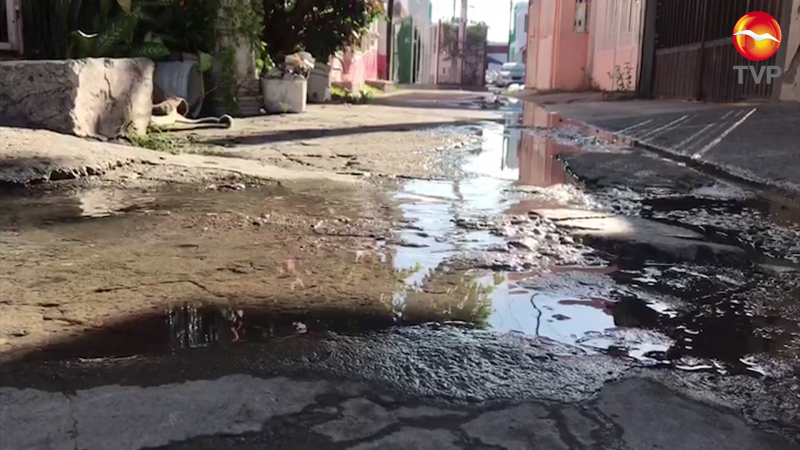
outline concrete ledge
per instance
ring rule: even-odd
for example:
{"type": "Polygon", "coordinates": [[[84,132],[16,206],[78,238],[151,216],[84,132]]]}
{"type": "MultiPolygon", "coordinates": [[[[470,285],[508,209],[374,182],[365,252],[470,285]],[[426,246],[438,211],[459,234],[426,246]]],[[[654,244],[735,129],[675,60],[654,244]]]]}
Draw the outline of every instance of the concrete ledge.
{"type": "Polygon", "coordinates": [[[382,92],[387,93],[394,92],[396,89],[394,82],[386,80],[366,80],[365,84],[382,92]]]}
{"type": "Polygon", "coordinates": [[[395,84],[395,88],[398,90],[422,90],[445,91],[458,91],[481,92],[485,92],[490,91],[488,87],[484,85],[477,86],[475,85],[440,84],[395,84]]]}
{"type": "Polygon", "coordinates": [[[12,61],[0,62],[0,124],[34,127],[84,137],[115,137],[122,131],[145,132],[151,116],[154,64],[150,59],[138,58],[134,59],[99,59],[32,61],[12,61]]]}

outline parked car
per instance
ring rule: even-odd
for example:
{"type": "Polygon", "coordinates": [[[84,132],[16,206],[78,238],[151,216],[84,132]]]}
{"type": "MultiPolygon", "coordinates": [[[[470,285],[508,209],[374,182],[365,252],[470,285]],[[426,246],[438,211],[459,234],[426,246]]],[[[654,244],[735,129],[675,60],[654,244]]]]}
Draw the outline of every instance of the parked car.
{"type": "Polygon", "coordinates": [[[486,72],[485,77],[485,81],[487,85],[494,85],[499,77],[499,73],[494,70],[490,70],[486,72]]]}
{"type": "Polygon", "coordinates": [[[525,64],[511,62],[503,64],[499,73],[497,80],[495,81],[495,85],[499,87],[506,87],[512,84],[524,84],[526,68],[525,64]]]}

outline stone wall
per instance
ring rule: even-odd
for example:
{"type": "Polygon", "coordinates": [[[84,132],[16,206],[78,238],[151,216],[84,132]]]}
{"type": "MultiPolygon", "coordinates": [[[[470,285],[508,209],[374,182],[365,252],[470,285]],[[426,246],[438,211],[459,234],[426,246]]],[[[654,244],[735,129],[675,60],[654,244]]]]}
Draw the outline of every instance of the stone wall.
{"type": "Polygon", "coordinates": [[[13,125],[40,128],[83,137],[98,137],[113,138],[124,132],[145,133],[149,122],[152,105],[154,63],[148,59],[92,59],[77,60],[19,61],[0,62],[0,125],[13,125]]]}

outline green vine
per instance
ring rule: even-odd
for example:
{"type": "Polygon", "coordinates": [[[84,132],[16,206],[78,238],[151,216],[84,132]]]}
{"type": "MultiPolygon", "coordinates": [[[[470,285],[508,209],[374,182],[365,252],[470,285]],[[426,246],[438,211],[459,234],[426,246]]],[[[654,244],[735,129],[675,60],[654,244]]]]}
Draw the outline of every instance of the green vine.
{"type": "Polygon", "coordinates": [[[237,94],[238,83],[236,69],[235,50],[229,47],[220,50],[220,73],[219,88],[225,105],[232,113],[236,114],[239,112],[238,107],[236,94],[237,94]]]}
{"type": "Polygon", "coordinates": [[[466,37],[465,48],[461,45],[459,36],[460,28],[460,23],[458,18],[447,22],[442,23],[442,51],[451,59],[456,59],[462,57],[479,49],[486,44],[488,27],[484,22],[477,22],[469,23],[466,28],[466,37]]]}
{"type": "Polygon", "coordinates": [[[243,42],[247,42],[253,52],[260,53],[262,45],[261,38],[263,27],[263,5],[261,0],[209,0],[206,4],[211,3],[216,11],[216,25],[208,32],[213,33],[211,37],[216,44],[219,58],[219,87],[224,103],[234,114],[238,112],[237,98],[238,84],[237,64],[235,58],[237,47],[243,42]]]}

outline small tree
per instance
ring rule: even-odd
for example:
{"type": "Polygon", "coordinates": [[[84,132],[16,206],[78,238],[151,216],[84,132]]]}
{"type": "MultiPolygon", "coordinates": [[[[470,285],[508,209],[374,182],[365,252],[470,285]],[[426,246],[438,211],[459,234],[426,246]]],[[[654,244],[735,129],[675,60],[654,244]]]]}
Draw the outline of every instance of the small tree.
{"type": "Polygon", "coordinates": [[[311,53],[317,60],[326,61],[337,52],[346,48],[354,48],[358,47],[364,35],[368,33],[371,25],[385,14],[382,2],[378,0],[265,0],[265,22],[263,39],[266,43],[272,57],[279,61],[283,56],[301,50],[311,53]]]}
{"type": "Polygon", "coordinates": [[[443,52],[451,59],[463,57],[484,47],[487,42],[488,25],[483,22],[473,22],[468,24],[466,28],[466,41],[463,47],[460,41],[460,19],[452,19],[451,21],[442,23],[442,30],[441,43],[443,52]]]}

